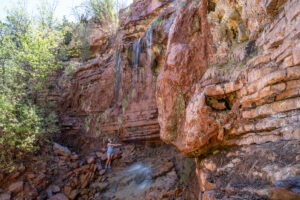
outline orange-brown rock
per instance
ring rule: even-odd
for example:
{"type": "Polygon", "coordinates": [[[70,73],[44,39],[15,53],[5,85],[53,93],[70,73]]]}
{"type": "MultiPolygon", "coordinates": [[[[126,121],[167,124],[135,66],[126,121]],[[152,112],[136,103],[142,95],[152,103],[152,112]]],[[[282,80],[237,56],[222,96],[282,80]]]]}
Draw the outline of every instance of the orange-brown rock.
{"type": "Polygon", "coordinates": [[[161,128],[161,138],[168,143],[172,143],[186,154],[197,155],[204,153],[213,147],[237,144],[242,145],[255,143],[259,144],[284,140],[299,140],[299,112],[300,104],[298,83],[300,78],[300,68],[297,55],[299,39],[295,36],[300,34],[298,23],[300,11],[298,6],[299,1],[271,1],[253,2],[245,3],[238,1],[210,1],[207,8],[205,1],[200,1],[197,5],[187,1],[187,5],[183,6],[173,24],[169,36],[166,57],[166,64],[160,73],[158,82],[157,99],[159,111],[159,121],[161,128]],[[184,26],[195,27],[191,16],[193,5],[199,14],[198,22],[203,26],[200,36],[194,40],[188,28],[178,29],[184,26]],[[251,4],[255,12],[251,13],[247,10],[251,4]],[[208,11],[207,16],[199,15],[208,11]],[[259,26],[258,21],[265,26],[259,26]],[[252,41],[247,41],[248,35],[252,41]],[[186,17],[190,22],[184,21],[186,17]],[[244,33],[239,29],[243,27],[244,33]],[[184,9],[189,9],[189,13],[184,9]],[[205,47],[205,51],[200,49],[205,47]],[[190,44],[198,44],[194,46],[190,44]]]}
{"type": "Polygon", "coordinates": [[[24,182],[23,181],[19,181],[17,182],[16,182],[10,185],[8,189],[9,189],[10,192],[15,193],[15,194],[20,192],[22,191],[24,186],[24,182]]]}
{"type": "Polygon", "coordinates": [[[98,30],[99,27],[95,24],[87,25],[90,30],[91,34],[88,38],[91,49],[96,49],[93,52],[94,58],[82,63],[78,63],[75,72],[69,75],[64,72],[58,72],[52,76],[61,76],[57,82],[51,81],[53,88],[46,96],[47,101],[58,104],[61,121],[62,130],[67,133],[66,136],[78,133],[77,138],[81,135],[89,137],[96,137],[100,135],[111,136],[119,135],[123,141],[142,140],[159,140],[159,135],[160,129],[157,118],[158,114],[158,110],[156,102],[156,81],[158,73],[164,62],[164,51],[166,47],[168,32],[175,15],[175,11],[174,2],[150,0],[152,1],[139,0],[120,12],[120,28],[116,35],[111,36],[98,30]],[[100,44],[98,40],[104,42],[100,44]]]}
{"type": "MultiPolygon", "coordinates": [[[[269,190],[274,181],[280,180],[299,174],[298,157],[300,134],[300,90],[299,86],[300,76],[300,0],[231,0],[191,0],[179,1],[137,0],[129,7],[121,11],[120,21],[121,25],[116,35],[111,36],[100,34],[90,43],[94,58],[78,65],[73,75],[60,74],[61,78],[56,83],[53,79],[54,88],[46,98],[49,102],[58,102],[59,113],[66,143],[75,137],[82,150],[88,145],[96,151],[100,151],[98,144],[103,143],[102,137],[120,137],[122,141],[155,140],[161,139],[166,142],[173,144],[181,151],[187,155],[196,157],[198,167],[196,176],[201,192],[199,199],[268,199],[282,189],[269,190]],[[100,138],[96,145],[89,143],[89,137],[100,138]],[[222,149],[235,146],[226,152],[222,149]]],[[[76,169],[68,174],[68,195],[76,196],[78,191],[81,197],[87,198],[89,191],[79,185],[87,187],[93,178],[95,170],[88,167],[79,168],[79,163],[75,163],[76,169]]],[[[156,169],[157,176],[165,174],[164,183],[158,181],[157,186],[173,185],[177,178],[172,162],[166,160],[164,168],[156,169]]],[[[155,190],[146,194],[148,199],[157,198],[155,190]]],[[[139,150],[127,148],[124,155],[128,155],[139,150]]],[[[106,157],[104,152],[96,154],[103,161],[106,157]]],[[[62,168],[67,162],[63,160],[58,162],[62,168]]],[[[293,197],[292,190],[284,193],[293,197]]],[[[105,181],[104,173],[99,180],[105,181]]],[[[134,162],[129,157],[126,163],[134,162]]],[[[96,192],[94,186],[89,193],[96,192]]],[[[121,184],[126,185],[126,180],[121,184]]]]}
{"type": "Polygon", "coordinates": [[[209,28],[206,17],[207,9],[207,1],[201,1],[199,4],[198,1],[187,1],[181,5],[179,10],[170,30],[166,56],[166,63],[159,75],[158,81],[157,100],[159,111],[159,121],[161,129],[161,137],[164,141],[177,143],[177,148],[183,146],[182,139],[182,133],[184,128],[185,108],[190,100],[195,88],[190,87],[197,82],[199,78],[203,75],[207,67],[208,55],[210,52],[210,41],[208,36],[209,28]]]}

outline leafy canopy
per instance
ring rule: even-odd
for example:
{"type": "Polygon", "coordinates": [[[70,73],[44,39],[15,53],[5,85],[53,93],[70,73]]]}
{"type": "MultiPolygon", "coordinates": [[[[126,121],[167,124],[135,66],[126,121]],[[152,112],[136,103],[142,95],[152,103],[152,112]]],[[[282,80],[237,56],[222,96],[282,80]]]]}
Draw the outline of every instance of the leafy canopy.
{"type": "Polygon", "coordinates": [[[58,22],[54,17],[54,9],[48,6],[46,1],[42,1],[39,10],[39,15],[33,18],[26,11],[26,4],[20,2],[17,7],[9,11],[6,21],[0,21],[0,168],[11,166],[16,159],[21,158],[25,154],[38,150],[37,141],[51,133],[58,131],[56,125],[57,119],[54,113],[47,110],[45,105],[37,104],[39,90],[43,88],[44,83],[50,73],[54,70],[62,66],[61,58],[67,53],[61,50],[65,48],[65,35],[71,28],[58,22]]]}

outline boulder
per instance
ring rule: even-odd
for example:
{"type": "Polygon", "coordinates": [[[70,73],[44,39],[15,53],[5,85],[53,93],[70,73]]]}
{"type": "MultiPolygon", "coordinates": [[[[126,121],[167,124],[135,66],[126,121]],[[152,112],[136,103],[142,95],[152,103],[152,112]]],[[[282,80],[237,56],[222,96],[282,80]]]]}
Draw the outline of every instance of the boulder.
{"type": "Polygon", "coordinates": [[[53,195],[61,191],[60,187],[56,185],[52,185],[48,187],[46,191],[47,191],[48,198],[52,197],[53,195]]]}
{"type": "Polygon", "coordinates": [[[20,181],[13,183],[9,186],[8,190],[13,193],[15,194],[19,193],[23,191],[24,182],[23,181],[20,181]]]}
{"type": "Polygon", "coordinates": [[[53,149],[57,154],[65,157],[69,157],[71,154],[71,152],[68,148],[61,145],[57,143],[54,143],[53,149]]]}
{"type": "Polygon", "coordinates": [[[90,157],[86,157],[88,158],[86,159],[88,164],[91,164],[95,162],[95,157],[93,156],[88,156],[90,157]]]}
{"type": "Polygon", "coordinates": [[[109,184],[110,183],[105,182],[101,182],[99,183],[95,183],[91,184],[90,188],[91,187],[92,188],[99,189],[100,193],[102,191],[104,191],[108,188],[109,184]]]}
{"type": "Polygon", "coordinates": [[[79,156],[77,154],[73,153],[72,152],[71,158],[70,156],[71,160],[78,160],[79,156]]]}
{"type": "Polygon", "coordinates": [[[68,196],[71,200],[76,199],[76,198],[79,193],[79,191],[75,189],[76,190],[72,190],[70,194],[68,196]]]}
{"type": "Polygon", "coordinates": [[[3,193],[1,194],[0,195],[0,200],[11,200],[11,193],[3,193]]]}

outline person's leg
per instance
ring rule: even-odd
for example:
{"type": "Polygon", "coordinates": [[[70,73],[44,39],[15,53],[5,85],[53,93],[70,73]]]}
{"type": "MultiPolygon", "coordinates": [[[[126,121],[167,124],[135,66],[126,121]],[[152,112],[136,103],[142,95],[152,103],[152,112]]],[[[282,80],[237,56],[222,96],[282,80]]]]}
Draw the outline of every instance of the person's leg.
{"type": "Polygon", "coordinates": [[[111,161],[111,155],[110,153],[109,158],[108,167],[110,167],[111,161]]]}
{"type": "Polygon", "coordinates": [[[111,163],[113,155],[114,154],[110,154],[109,162],[109,166],[108,164],[109,168],[111,168],[111,163]]]}
{"type": "Polygon", "coordinates": [[[105,169],[107,169],[109,165],[110,161],[110,154],[107,154],[107,159],[105,167],[105,169]]]}

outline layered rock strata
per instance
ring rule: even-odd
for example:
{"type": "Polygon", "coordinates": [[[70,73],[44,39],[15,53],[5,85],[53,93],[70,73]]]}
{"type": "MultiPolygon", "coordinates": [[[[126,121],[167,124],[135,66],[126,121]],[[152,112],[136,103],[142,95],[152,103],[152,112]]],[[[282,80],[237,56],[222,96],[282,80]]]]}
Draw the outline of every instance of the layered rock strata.
{"type": "Polygon", "coordinates": [[[101,32],[97,40],[98,29],[89,40],[90,46],[93,51],[94,58],[87,61],[81,64],[77,64],[77,68],[74,73],[69,76],[62,74],[60,79],[55,85],[51,93],[47,97],[50,102],[51,96],[60,96],[54,99],[59,106],[59,111],[61,118],[61,124],[64,131],[72,135],[82,135],[86,137],[109,136],[113,137],[117,135],[121,137],[123,141],[140,140],[159,140],[159,134],[160,128],[157,120],[158,112],[155,95],[156,91],[156,81],[159,70],[164,63],[163,57],[168,35],[168,30],[174,18],[175,4],[170,1],[151,1],[141,0],[135,2],[129,7],[120,12],[120,27],[116,35],[110,36],[101,32]],[[102,41],[101,44],[94,41],[102,41]],[[70,78],[66,82],[66,77],[70,78]]]}
{"type": "MultiPolygon", "coordinates": [[[[201,191],[199,199],[249,198],[275,198],[269,187],[276,187],[273,183],[299,175],[297,163],[287,159],[285,163],[288,168],[280,164],[283,155],[273,149],[273,145],[279,148],[299,148],[300,132],[299,126],[300,56],[300,0],[251,0],[247,1],[237,0],[230,1],[220,0],[191,0],[179,1],[137,0],[129,7],[121,11],[120,28],[116,35],[110,37],[99,34],[100,40],[105,42],[95,46],[94,58],[80,65],[71,77],[70,81],[57,81],[55,88],[60,94],[51,93],[53,98],[49,100],[58,102],[62,125],[66,133],[80,135],[84,137],[119,136],[123,141],[156,140],[160,138],[165,142],[173,144],[186,155],[196,157],[198,166],[197,175],[201,191]],[[233,185],[231,179],[238,179],[233,172],[245,175],[245,168],[250,170],[250,177],[245,178],[246,184],[239,182],[233,185]],[[251,152],[258,152],[259,164],[247,163],[240,168],[238,160],[242,161],[255,157],[251,152]],[[273,164],[264,165],[271,160],[262,151],[275,151],[273,164]],[[273,168],[286,173],[271,176],[264,174],[272,172],[273,168]],[[214,162],[212,170],[206,166],[206,162],[214,162]],[[262,186],[266,191],[258,190],[257,185],[262,186]],[[244,185],[246,189],[242,190],[239,185],[244,185]],[[262,181],[256,185],[253,180],[262,181]],[[235,151],[237,156],[230,156],[235,151]],[[244,191],[247,196],[240,196],[244,191]],[[224,161],[220,162],[225,154],[224,161]]],[[[297,156],[297,151],[284,151],[287,156],[297,156]]]]}
{"type": "Polygon", "coordinates": [[[206,8],[207,1],[200,1],[199,5],[195,4],[194,11],[190,11],[194,4],[190,2],[180,11],[171,28],[166,55],[166,64],[159,75],[157,99],[159,111],[159,120],[161,127],[161,136],[163,140],[173,143],[182,151],[188,154],[200,154],[215,146],[224,145],[240,145],[256,143],[274,142],[280,140],[287,140],[300,139],[299,118],[299,80],[300,76],[299,55],[299,1],[289,1],[285,3],[277,4],[271,2],[242,4],[238,1],[234,3],[229,3],[225,1],[209,1],[214,4],[214,8],[206,8]],[[182,24],[193,27],[194,18],[200,19],[201,27],[193,38],[191,32],[181,30],[182,24]],[[247,9],[249,5],[256,6],[257,18],[252,14],[249,17],[247,9]],[[257,20],[265,27],[252,27],[257,20]],[[245,32],[239,31],[239,26],[245,26],[245,32]],[[243,37],[249,38],[242,42],[243,37]],[[215,21],[218,16],[219,22],[215,21]]]}
{"type": "Polygon", "coordinates": [[[299,43],[300,1],[278,1],[274,0],[264,1],[221,1],[186,1],[178,12],[170,31],[166,55],[166,62],[158,77],[157,101],[159,112],[159,121],[161,128],[161,138],[166,142],[174,144],[178,149],[187,155],[196,157],[198,164],[197,174],[201,191],[198,199],[299,199],[299,192],[296,188],[299,181],[299,169],[298,162],[300,134],[299,120],[300,114],[299,82],[300,78],[299,43]],[[285,187],[278,183],[284,183],[294,181],[294,187],[285,187]],[[202,27],[195,32],[191,31],[196,27],[202,27]],[[199,24],[195,23],[195,17],[199,24]],[[179,28],[187,26],[183,30],[179,28]]]}

